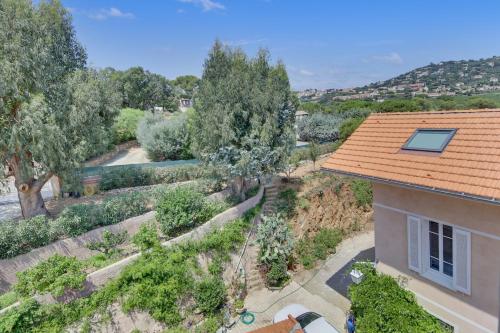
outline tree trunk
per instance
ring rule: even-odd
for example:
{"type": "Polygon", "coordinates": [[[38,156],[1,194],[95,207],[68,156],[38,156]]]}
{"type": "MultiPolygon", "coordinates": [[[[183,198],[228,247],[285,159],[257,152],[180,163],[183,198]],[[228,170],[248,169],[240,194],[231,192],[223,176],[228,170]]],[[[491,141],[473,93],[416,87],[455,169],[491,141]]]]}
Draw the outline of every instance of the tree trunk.
{"type": "Polygon", "coordinates": [[[35,188],[31,188],[24,192],[23,192],[18,189],[18,195],[21,207],[23,217],[26,219],[38,215],[48,215],[48,211],[45,206],[44,201],[42,197],[40,189],[35,188]]]}
{"type": "Polygon", "coordinates": [[[245,180],[243,176],[238,176],[234,178],[232,185],[232,189],[233,195],[234,195],[240,198],[241,201],[244,201],[246,199],[245,196],[245,180]]]}

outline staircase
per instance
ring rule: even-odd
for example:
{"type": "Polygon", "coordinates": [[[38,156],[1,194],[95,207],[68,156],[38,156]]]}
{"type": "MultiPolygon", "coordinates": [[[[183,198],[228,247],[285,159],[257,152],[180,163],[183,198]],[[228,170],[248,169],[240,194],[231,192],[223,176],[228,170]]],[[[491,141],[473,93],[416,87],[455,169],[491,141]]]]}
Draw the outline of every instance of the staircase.
{"type": "Polygon", "coordinates": [[[262,208],[262,215],[264,216],[268,216],[272,215],[277,212],[276,211],[276,207],[275,202],[277,198],[278,194],[278,190],[277,186],[273,183],[272,183],[268,185],[265,185],[265,202],[262,208]]]}
{"type": "MultiPolygon", "coordinates": [[[[258,261],[259,251],[258,247],[255,243],[255,238],[253,234],[250,243],[245,254],[246,267],[247,277],[246,275],[247,288],[247,292],[250,293],[253,291],[259,290],[265,287],[265,285],[258,268],[258,261]]],[[[261,216],[268,216],[276,213],[276,207],[275,203],[278,195],[278,186],[273,182],[264,186],[265,201],[263,205],[261,215],[255,221],[255,232],[257,229],[257,225],[261,222],[261,216]]]]}

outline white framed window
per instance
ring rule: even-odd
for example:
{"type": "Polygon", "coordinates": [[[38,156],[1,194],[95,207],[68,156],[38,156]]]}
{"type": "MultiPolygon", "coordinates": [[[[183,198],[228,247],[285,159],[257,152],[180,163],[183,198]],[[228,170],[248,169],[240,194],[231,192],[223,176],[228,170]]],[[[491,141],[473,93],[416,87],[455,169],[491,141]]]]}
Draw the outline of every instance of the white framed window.
{"type": "Polygon", "coordinates": [[[415,216],[408,216],[407,220],[408,240],[408,255],[409,269],[417,272],[424,277],[448,288],[470,294],[470,232],[463,230],[458,227],[453,225],[432,220],[428,220],[415,216]]]}

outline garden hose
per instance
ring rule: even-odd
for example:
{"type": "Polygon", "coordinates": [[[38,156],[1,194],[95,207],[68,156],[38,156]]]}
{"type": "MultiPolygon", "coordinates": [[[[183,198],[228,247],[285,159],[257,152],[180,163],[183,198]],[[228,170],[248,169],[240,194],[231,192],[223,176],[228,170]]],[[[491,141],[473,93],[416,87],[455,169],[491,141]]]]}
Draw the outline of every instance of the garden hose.
{"type": "Polygon", "coordinates": [[[240,315],[240,319],[244,324],[248,325],[252,324],[255,320],[255,314],[251,313],[253,312],[245,311],[240,315]]]}

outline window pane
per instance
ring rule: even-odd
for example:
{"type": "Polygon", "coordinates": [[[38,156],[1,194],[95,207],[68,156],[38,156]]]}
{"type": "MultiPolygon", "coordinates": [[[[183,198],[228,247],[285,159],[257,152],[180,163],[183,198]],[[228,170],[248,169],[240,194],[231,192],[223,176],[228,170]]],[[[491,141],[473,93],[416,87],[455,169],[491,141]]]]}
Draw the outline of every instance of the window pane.
{"type": "Polygon", "coordinates": [[[429,230],[436,233],[439,233],[439,227],[438,223],[431,221],[429,221],[429,230]]]}
{"type": "Polygon", "coordinates": [[[430,268],[434,269],[435,270],[439,271],[439,259],[438,259],[431,257],[430,260],[430,268]]]}
{"type": "Polygon", "coordinates": [[[430,256],[437,258],[439,258],[439,237],[438,235],[433,233],[429,233],[430,252],[430,256]]]}
{"type": "Polygon", "coordinates": [[[447,225],[443,225],[443,234],[444,236],[452,238],[453,233],[452,229],[453,229],[452,227],[447,225]]]}
{"type": "Polygon", "coordinates": [[[452,265],[448,263],[444,262],[443,265],[443,273],[451,277],[453,276],[453,265],[452,265]]]}
{"type": "Polygon", "coordinates": [[[431,151],[442,151],[454,133],[454,130],[417,130],[413,136],[403,147],[405,149],[426,150],[431,151]]]}
{"type": "Polygon", "coordinates": [[[453,263],[453,241],[451,238],[443,237],[443,261],[444,261],[451,264],[453,263]]]}

